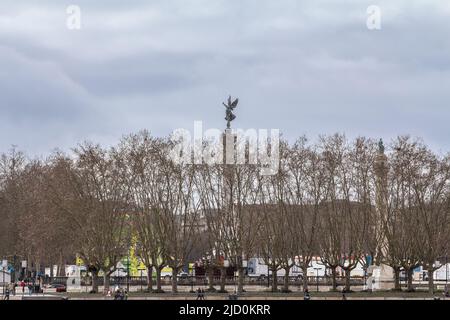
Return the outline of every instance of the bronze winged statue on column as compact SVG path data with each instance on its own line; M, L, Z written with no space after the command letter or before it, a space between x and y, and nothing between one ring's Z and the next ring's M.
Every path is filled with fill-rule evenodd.
M227 122L227 129L230 129L231 127L231 123L236 117L233 113L232 111L237 107L239 100L240 99L235 99L233 102L231 96L229 96L227 103L223 103L226 109L226 115L225 119Z

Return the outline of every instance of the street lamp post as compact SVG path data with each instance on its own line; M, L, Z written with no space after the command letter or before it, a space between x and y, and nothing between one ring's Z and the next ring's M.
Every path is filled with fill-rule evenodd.
M226 259L225 259L223 263L223 265L225 269L225 285L226 283L227 271L230 265L230 261ZM235 279L233 277L233 283ZM233 274L234 276L234 273Z
M2 260L2 266L3 282L3 295L5 295L6 288L5 285L5 271L7 268L8 263L7 260Z
M448 271L449 273L448 266L448 256L446 255L446 280L445 290L445 294L447 294L448 290Z
M27 279L28 277L27 264L28 266L27 260L23 260L21 261L22 275L22 279Z
M5 294L5 274L4 269L2 264L2 267L3 280L2 284L3 282L3 290L2 292L4 296Z
M319 292L319 276L318 271L319 273L320 268L316 267L313 269L316 270L316 291Z
M191 270L190 275L190 280L191 288L190 293L195 293L193 286L194 284L194 275L193 270Z
M14 284L16 280L16 261L17 257L15 254L13 257L13 267L11 280Z
M190 284L191 290L190 288L190 293L195 293L193 286L194 286L194 266L195 268L194 264L190 270L188 265L188 279L190 279ZM203 267L205 267L205 262L201 262L203 263Z
M127 255L127 292L130 292L130 249L131 243L129 243Z
M248 274L248 262L245 258L242 262L243 272L244 272L243 277L245 278ZM242 290L244 291L243 287Z
M367 289L367 268L365 268L364 271L364 282L363 291L366 291Z
M127 292L129 292L130 282L129 267L129 260L128 258L127 269Z
M237 270L236 268L233 272L233 276L234 288L234 292L237 293L237 281L238 283L237 271L235 270Z
M140 272L140 276L141 280L140 278L141 286L141 292L143 292L143 276L142 272L143 274L143 270L141 267Z

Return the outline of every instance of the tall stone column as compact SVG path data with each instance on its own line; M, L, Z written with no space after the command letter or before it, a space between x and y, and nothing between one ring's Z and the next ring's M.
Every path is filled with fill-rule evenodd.
M237 138L235 134L233 134L231 129L225 129L223 136L223 179L224 197L225 195L224 207L228 210L233 210L233 189L234 171L233 166L235 165L236 147L236 140Z
M378 248L378 252L381 252L384 257L387 252L387 240L385 236L384 230L384 226L387 220L388 214L387 204L388 202L388 168L388 161L387 157L384 152L384 148L380 148L375 161L375 165L374 169L376 177L376 195L377 231L377 238L379 239Z
M227 126L223 134L223 153L224 175L224 183L226 203L225 207L229 210L233 210L233 204L232 185L234 177L234 171L232 167L235 163L236 151L236 144L237 136L232 132L231 127L231 122L235 120L236 116L233 112L239 103L239 99L232 100L231 96L229 96L227 102L222 104L226 107L225 118L227 122Z
M375 162L374 168L376 176L376 211L377 223L376 228L378 243L377 252L381 253L384 258L388 254L388 245L385 233L385 225L388 220L388 172L389 170L388 161L382 140L380 140L378 153ZM369 288L371 284L372 290L388 290L394 288L394 274L392 268L382 262L377 266L375 266L368 272L371 273Z

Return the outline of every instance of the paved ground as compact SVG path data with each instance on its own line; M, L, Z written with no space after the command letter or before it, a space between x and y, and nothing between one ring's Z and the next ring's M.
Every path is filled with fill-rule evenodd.
M188 296L155 296L153 297L129 297L128 301L129 300L146 300L150 301L165 300L177 300L192 301L196 300L196 297ZM347 300L423 300L436 300L431 297L347 297ZM253 296L240 296L238 300L302 300L304 299L300 297L271 297ZM69 297L68 300L113 300L112 298L100 297ZM229 300L228 296L207 296L206 301ZM310 300L327 300L331 301L336 300L343 300L339 297L316 297L312 296ZM31 298L25 298L24 300L28 299L37 300L47 300L48 296L44 298L42 295L38 297L34 296ZM10 297L10 300L22 300L21 296ZM450 298L445 299L441 298L440 300L450 301Z
M442 300L450 301L450 298L445 299L442 293L437 293L433 296L423 292L414 293L400 292L375 292L371 293L359 292L353 292L346 295L347 300L433 300L438 297ZM238 300L303 300L303 295L298 293L284 294L279 293L247 292L239 296ZM169 293L159 294L149 294L133 292L129 296L129 300L196 300L196 294L183 293L173 294ZM51 297L66 297L70 300L112 300L112 297L106 297L100 294L72 293L48 293L32 295L31 297L39 299L43 299ZM311 300L342 300L342 294L335 292L311 292ZM229 294L205 293L206 300L229 300ZM22 300L22 294L10 297L11 300ZM25 299L29 299L30 295L24 294Z
M355 286L351 288L356 291L345 295L348 300L397 300L414 299L419 300L439 298L444 301L443 292L437 292L434 296L425 291L420 291L412 293L404 292L381 292L381 291L370 293L362 292L362 287ZM195 300L197 295L189 293L191 286L178 286L179 294L171 294L171 286L163 286L164 294L150 294L141 291L141 286L132 286L130 289L129 300ZM303 293L300 287L289 287L294 292L287 294L268 292L268 288L263 286L245 286L246 292L239 297L240 300L254 299L259 300L303 300ZM100 294L89 294L90 287L84 287L76 292L56 293L54 289L44 289L44 295L55 295L60 297L64 296L72 300L89 300L93 299L100 300L106 300L113 299ZM310 286L311 300L342 300L342 294L338 292L330 292L328 286L319 286L319 291L317 292L317 286ZM206 293L206 300L229 300L229 294ZM22 292L21 288L17 288L17 296L11 296L10 300L22 300ZM233 293L236 289L235 285L225 287L229 293ZM29 296L27 287L24 296ZM98 288L102 292L103 288ZM192 288L196 290L197 286ZM202 287L204 290L208 287ZM446 299L450 301L450 297ZM0 287L0 294L2 290ZM43 296L42 294L37 296Z

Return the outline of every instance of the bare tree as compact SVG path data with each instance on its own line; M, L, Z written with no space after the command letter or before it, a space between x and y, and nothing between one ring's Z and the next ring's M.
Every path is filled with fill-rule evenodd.
M198 239L198 221L200 209L200 204L195 187L195 167L191 165L174 163L167 155L165 160L162 164L161 169L163 185L158 194L158 201L161 208L162 232L165 236L165 259L167 263L172 269L172 292L177 292L177 279L180 269L188 263L187 259L190 255Z
M130 191L125 179L127 174L125 170L122 155L113 149L109 153L98 146L87 143L74 150L76 158L74 162L59 157L54 160L60 167L50 186L54 195L54 203L59 206L59 209L69 215L74 227L70 233L77 248L77 252L87 266L88 270L92 273L93 291L98 293L98 284L97 279L99 272L103 271L105 292L109 289L109 277L116 270L118 262L126 255L130 242L130 229L127 223L129 219L129 205Z
M411 230L415 239L414 243L417 247L411 250L418 250L417 254L420 259L420 263L428 272L429 292L434 294L434 283L433 274L440 266L437 262L438 258L443 256L445 251L445 245L448 238L448 226L450 217L448 210L450 175L450 165L448 157L440 159L420 141L412 141L406 137L401 137L397 142L395 146L396 154L404 159L401 170L405 173L408 185L408 192L411 192L408 204L407 211L410 216L413 220L417 219L418 227Z
M278 292L278 272L281 268L282 260L281 262L284 247L287 243L284 242L283 233L287 230L283 230L282 215L276 206L269 202L270 203L260 205L260 209L262 212L262 221L261 226L258 230L258 244L255 251L258 252L258 256L268 267L271 273L272 285L271 292Z
M408 290L413 291L413 272L419 265L428 271L429 293L435 290L433 274L441 265L436 261L449 254L450 156L437 155L422 142L408 137L398 137L392 144L392 151L385 155L382 147L377 155L374 140L359 137L350 143L343 135L322 137L318 143L310 144L304 136L291 145L282 140L280 151L279 170L273 175L264 177L259 164L214 164L194 165L174 162L171 156L172 142L164 138L154 138L146 131L123 138L117 147L107 149L87 143L76 148L71 156L56 153L46 161L28 159L14 148L0 157L0 255L21 257L29 261L30 269L36 272L49 265L53 277L53 265L57 264L62 276L65 264L72 263L77 255L82 258L93 278L93 291L98 291L98 277L102 272L106 291L109 287L110 277L132 244L148 271L148 290L153 291L153 269L156 273L156 291L162 291L161 272L166 265L172 268L172 291L177 292L179 270L191 262L201 260L206 270L210 290L214 291L214 270L221 269L220 291L225 292L227 268L224 261L228 260L238 273L238 292L244 292L245 260L257 257L269 266L272 274L272 291L278 291L278 270L284 270L283 292L289 292L289 277L295 264L303 270L303 290L308 289L307 271L316 255L332 274L332 289L337 290L337 271L345 272L345 290L350 290L350 275L359 264L366 270L372 264L387 264L394 269L395 288L400 290L400 272L405 271L408 281ZM246 149L245 160L249 159L250 151Z
M302 269L303 279L303 290L308 290L308 282L307 271L311 264L313 257L319 253L318 238L318 233L319 225L318 221L320 206L324 198L325 172L323 162L315 146L308 146L306 137L300 137L289 150L286 156L286 168L288 172L288 178L284 183L286 196L283 207L285 212L287 222L286 226L288 233L292 238L295 254L290 258Z
M367 141L362 138L358 138L353 145L349 145L344 136L337 135L321 139L327 179L325 190L327 198L322 207L320 223L325 236L321 243L322 260L333 272L333 289L336 289L335 269L339 266L345 273L345 290L349 292L351 271L355 269L367 250L365 239L370 229L374 214L374 208L372 202L373 196L371 175L374 161L373 142Z
M13 147L8 154L0 154L0 210L0 253L3 256L13 255L19 252L19 233L20 227L19 220L22 211L20 199L23 192L21 192L21 185L19 180L20 176L24 169L26 160L24 153L17 151L15 147Z
M209 279L210 290L212 287L212 269L216 267L220 268L220 287L219 292L226 292L225 286L226 282L226 267L224 262L228 257L228 251L227 238L224 232L226 229L226 211L229 204L229 193L224 181L224 166L217 164L214 165L207 164L197 167L198 172L196 182L201 202L202 216L205 221L206 230L205 231L205 258L207 275Z
M421 245L418 235L420 235L422 227L416 204L413 179L415 179L413 172L417 169L418 161L418 157L424 150L419 147L416 143L410 144L407 137L399 137L392 147L394 151L391 155L390 160L390 169L388 177L388 214L384 223L388 249L387 252L387 261L394 270L396 281L396 288L399 289L399 273L402 268L405 272L408 280L407 287L408 291L414 291L412 281L413 271L416 267L420 266L421 260L419 249Z
M167 143L161 139L152 138L148 132L144 131L138 134L127 137L121 142L121 148L126 156L129 175L127 184L131 187L133 211L131 218L133 233L137 238L136 252L147 268L148 291L153 291L152 278L152 270L155 269L156 273L156 288L155 292L163 292L161 281L161 270L166 266L165 253L165 246L166 236L163 231L162 207L160 203L161 193L165 184L161 170L163 164L165 160L164 152L167 152Z
M261 224L261 217L258 208L254 206L259 203L260 188L257 182L259 172L255 166L247 165L234 165L230 171L230 175L226 174L225 183L231 199L227 209L224 213L224 221L221 232L223 232L226 248L227 255L233 263L237 270L238 274L238 293L243 293L244 277L246 267L243 261L248 261L255 253L257 243L257 234Z

